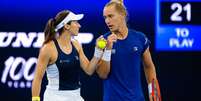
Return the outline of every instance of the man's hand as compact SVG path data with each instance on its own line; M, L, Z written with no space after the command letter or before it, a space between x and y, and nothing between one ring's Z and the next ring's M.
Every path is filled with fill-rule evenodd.
M160 92L160 88L158 82L158 81L153 79L151 83L150 82L148 86L149 96L149 101L162 101Z
M117 36L114 34L112 34L108 36L107 40L107 44L106 49L111 50L113 46L113 43L117 41Z

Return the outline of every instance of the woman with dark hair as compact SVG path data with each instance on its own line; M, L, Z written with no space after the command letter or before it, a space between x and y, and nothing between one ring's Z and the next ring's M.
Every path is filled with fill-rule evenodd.
M102 55L103 51L100 49L95 47L95 51L94 56L91 61L88 60L83 51L82 47L77 40L73 39L72 35L73 36L79 35L78 34L79 30L81 26L77 21L82 19L84 15L83 14L79 14L77 15L72 12L68 11L60 11L54 19L50 19L47 23L46 27L44 31L45 35L45 40L42 47L41 47L38 59L36 70L34 78L32 85L32 101L40 101L40 96L39 98L41 88L41 84L43 76L46 70L48 80L48 84L45 91L44 96L44 101L83 101L82 97L80 95L80 90L79 73L80 69L81 69L89 75L93 75L92 74L96 69L96 65L100 59Z

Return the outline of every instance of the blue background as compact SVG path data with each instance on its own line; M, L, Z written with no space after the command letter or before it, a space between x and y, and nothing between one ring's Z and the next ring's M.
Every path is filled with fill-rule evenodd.
M188 51L190 52L172 51L156 51L154 47L155 47L155 28L156 0L124 0L126 6L129 13L129 20L128 24L129 28L132 28L144 32L151 41L151 51L152 57L156 67L158 78L161 88L162 97L163 101L197 101L201 100L200 94L201 86L200 88L201 82L201 68L200 70L201 64L200 62L201 58L201 53L197 51L198 52ZM48 19L52 18L60 11L66 9L70 10L76 13L84 13L85 15L84 19L79 22L82 26L79 32L89 32L93 33L95 38L91 44L83 45L85 53L90 60L93 55L95 39L99 36L108 31L102 16L102 12L104 5L110 0L53 0L0 0L0 32L42 32L45 26ZM102 101L102 80L95 74L91 77L87 76L86 74L82 73L82 84L83 82L81 93L86 101ZM0 97L1 101L31 101L31 89L25 88L20 89L10 88L0 82ZM26 49L22 48L15 48L8 47L4 48L0 48L0 76L2 76L3 69L5 60L11 55L14 56L21 56L27 59L32 56L33 57L37 57L39 49L31 48ZM143 81L142 79L143 84L144 94L147 95L147 86L144 75L144 73L142 70ZM42 96L45 88L46 80L44 77L41 96Z

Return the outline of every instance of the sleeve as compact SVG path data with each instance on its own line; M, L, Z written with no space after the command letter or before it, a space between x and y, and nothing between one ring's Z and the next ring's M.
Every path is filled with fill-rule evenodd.
M142 38L143 48L143 53L144 53L146 49L150 46L151 42L150 41L146 36L144 33Z

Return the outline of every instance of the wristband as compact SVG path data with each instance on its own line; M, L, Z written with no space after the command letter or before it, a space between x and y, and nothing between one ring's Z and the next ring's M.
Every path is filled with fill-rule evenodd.
M152 83L149 83L148 86L148 93L151 94L152 92Z
M111 54L112 50L105 50L103 54L102 59L103 60L108 62L111 61Z
M32 101L40 101L40 97L38 96L34 96L36 97L32 97Z
M102 56L103 52L102 50L96 47L95 48L94 55L96 58L100 58Z

